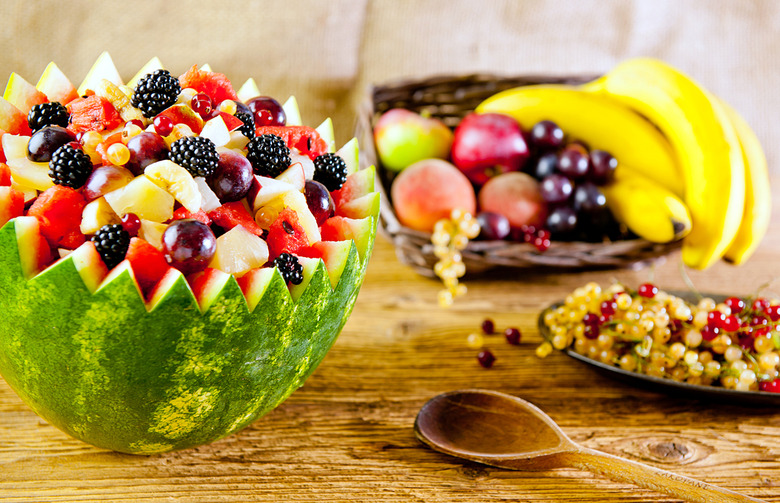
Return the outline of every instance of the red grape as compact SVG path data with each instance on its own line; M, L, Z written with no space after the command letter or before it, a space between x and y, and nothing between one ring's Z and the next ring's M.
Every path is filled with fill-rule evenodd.
M588 157L587 152L583 152L580 148L570 145L558 154L558 169L560 173L570 178L582 178L587 174L590 162Z
M590 167L589 178L598 185L603 185L612 181L616 169L618 165L618 161L608 152L601 150L594 150L590 152Z
M309 209L315 217L318 226L323 224L326 220L334 215L335 211L335 205L331 196L328 190L322 183L312 180L307 180L304 189L306 199Z
M574 187L570 179L562 175L557 174L553 174L546 177L541 181L540 188L541 195L546 202L551 203L562 203L569 199L573 191Z
M169 149L162 137L158 133L144 131L133 137L128 140L126 145L130 153L130 159L124 166L137 176L143 173L144 169L151 164L168 158Z
M246 196L251 186L253 179L253 169L251 163L242 155L236 152L230 151L225 151L220 153L217 167L213 173L207 178L207 183L221 202L228 202L237 201Z
M251 99L247 104L254 116L256 126L284 126L286 123L286 115L281 105L274 98L262 96Z
M551 210L546 221L546 226L552 234L558 237L565 235L571 232L576 228L578 220L576 212L571 208L567 206L560 206Z
M510 224L508 219L503 215L493 212L481 212L477 214L477 221L480 226L480 233L477 239L492 240L504 240L510 233Z
M530 134L531 141L534 146L545 149L554 149L562 146L564 139L564 132L558 125L551 121L547 120L543 120L534 125L531 129Z
M76 140L76 136L65 128L58 126L49 126L41 129L33 134L28 141L27 150L27 158L35 162L49 162L54 151L65 144Z
M583 182L574 189L572 200L574 210L579 213L594 213L602 209L606 204L606 199L597 186L591 182Z
M533 175L536 179L541 180L550 175L556 172L558 164L558 157L556 153L547 153L539 158L533 169Z
M169 263L185 275L202 271L207 267L216 251L216 237L210 228L203 223L193 219L176 220L168 226L162 236L163 251Z
M82 194L87 201L96 199L112 191L122 187L131 181L134 177L130 171L122 167L111 165L107 165L96 168L92 171L82 189Z

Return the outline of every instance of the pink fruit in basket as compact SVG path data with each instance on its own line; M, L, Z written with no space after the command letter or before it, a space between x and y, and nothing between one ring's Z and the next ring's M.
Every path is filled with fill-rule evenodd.
M533 177L521 172L513 172L503 174L491 179L484 185L479 193L480 210L502 214L508 219L512 227L518 228L524 225L534 226L538 228L543 227L547 216L547 205L541 194L539 184Z
M453 139L453 133L446 125L439 120L421 115L404 109L391 109L384 113L377 122L374 128L374 136L378 157L384 167L391 171L400 171L420 160L431 158L447 159Z
M413 229L428 232L432 230L436 221L448 217L453 209L460 208L472 214L476 212L476 197L471 183L458 169L448 162L440 159L425 159L410 166L401 172L394 181L391 190L391 197L398 217L401 223Z
M472 112L464 118L455 130L451 154L453 163L474 183L479 186L483 185L491 178L506 172L518 171L529 157L529 150L521 128L515 119L506 115L495 113L476 114Z

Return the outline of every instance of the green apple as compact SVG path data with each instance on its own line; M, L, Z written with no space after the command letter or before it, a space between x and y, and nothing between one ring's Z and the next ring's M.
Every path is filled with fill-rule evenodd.
M384 113L377 122L374 128L374 139L379 159L385 168L392 171L400 171L420 160L431 158L447 159L453 140L453 133L444 123L437 119L421 115L405 109L391 109Z

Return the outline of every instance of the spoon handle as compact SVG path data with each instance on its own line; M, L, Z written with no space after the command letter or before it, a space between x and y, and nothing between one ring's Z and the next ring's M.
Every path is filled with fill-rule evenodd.
M571 451L565 456L568 466L600 474L612 480L629 483L679 498L685 501L707 503L728 503L761 502L763 501L714 485L682 476L644 464L591 449L578 446L578 449Z

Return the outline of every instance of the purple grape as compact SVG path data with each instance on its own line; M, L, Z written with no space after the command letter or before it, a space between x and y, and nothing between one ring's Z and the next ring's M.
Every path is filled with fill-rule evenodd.
M130 159L124 166L136 176L141 175L147 166L161 160L167 159L169 150L165 142L161 136L154 132L144 131L129 139L126 145L130 153Z
M587 213L591 214L600 211L606 204L606 198L594 183L586 181L578 185L574 190L572 199L574 210L578 213Z
M539 158L534 168L533 175L537 180L541 180L550 175L556 172L558 164L558 157L556 153L547 153Z
M598 185L603 185L612 181L616 169L618 165L617 159L607 152L602 150L594 150L590 152L590 172L588 178Z
M216 237L210 228L202 222L192 219L176 220L167 227L162 236L163 251L169 263L185 275L203 271L208 265L216 251Z
M570 145L560 152L558 158L558 171L562 174L570 178L575 179L583 178L588 172L590 162L587 153L577 147L573 147Z
M63 145L76 140L76 136L65 128L58 126L49 126L41 129L33 134L28 141L27 150L27 158L35 162L49 162L54 151Z
M335 214L335 204L327 188L322 183L311 180L306 180L304 191L308 207L316 219L318 227L320 226L329 218Z
M509 221L505 216L498 213L485 211L477 214L477 221L480 226L480 233L477 239L490 240L502 240L509 236L511 230Z
M253 178L253 169L251 163L242 155L232 151L220 152L217 168L207 179L207 183L221 202L227 202L238 201L246 196L252 184Z
M251 99L247 104L248 107L253 113L256 126L284 126L286 123L286 115L281 105L274 99L270 97L262 96Z
M560 174L554 174L546 176L541 182L540 187L541 195L546 202L555 204L564 202L569 199L573 191L574 186L571 180Z
M533 145L542 149L556 149L563 145L564 137L564 132L558 125L551 121L547 120L543 120L534 125L530 131L530 138Z
M578 220L576 212L571 207L565 206L561 206L553 209L549 214L546 221L546 226L553 236L557 237L571 233L576 228Z

